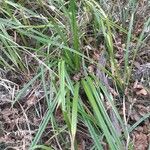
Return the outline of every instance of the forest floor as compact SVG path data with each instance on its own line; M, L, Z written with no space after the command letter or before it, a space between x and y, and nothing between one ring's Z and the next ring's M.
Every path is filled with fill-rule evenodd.
M112 63L110 54L105 58L101 58L103 51L107 50L106 46L110 42L105 39L104 30L100 33L96 33L93 28L97 28L98 24L93 18L92 13L96 10L86 13L81 11L83 3L78 1L78 14L77 18L78 28L81 32L78 38L75 38L75 29L72 31L74 35L70 35L70 29L66 27L69 23L66 16L63 18L66 12L63 7L54 11L53 5L47 2L38 0L38 2L19 1L15 3L7 1L2 3L0 11L0 24L0 89L0 150L25 150L32 149L30 144L35 142L34 147L39 142L39 149L48 149L49 146L53 149L72 149L70 135L74 134L73 129L76 129L76 147L80 150L97 149L94 139L88 125L84 118L89 118L94 129L97 133L97 137L103 137L99 141L104 149L111 149L106 136L106 140L101 134L101 130L97 124L92 119L96 122L96 118L93 111L94 107L86 99L90 99L84 90L85 81L79 91L82 102L85 109L84 113L89 115L82 116L82 108L78 108L78 113L77 117L78 123L73 123L77 126L69 129L67 122L66 116L73 115L71 111L76 105L71 101L75 99L68 91L73 87L68 83L71 81L76 90L76 84L82 80L90 74L91 79L98 77L104 83L106 87L110 88L110 93L115 101L115 105L118 113L121 117L123 123L127 129L127 137L123 138L124 146L132 150L148 150L150 143L150 20L150 5L149 0L142 0L137 2L133 21L132 18L132 3L131 8L122 20L118 13L118 3L110 10L103 8L108 17L112 19L115 26L111 27L114 59L117 63L115 67L119 68L121 78L116 78L116 74L113 71ZM79 46L74 44L77 40L78 39L81 51L79 52L82 58L75 61L73 67L68 68L70 60L66 54L62 54L60 49L70 47L70 52L73 44L75 50ZM60 99L63 99L63 87L65 96L67 110L63 112L63 101L58 100L57 105L53 110L53 106L47 102L47 98L55 101L59 92L61 93ZM59 44L53 45L47 44L45 39L49 37ZM103 75L101 69L98 69L97 64L92 62L100 63L107 71ZM129 2L121 2L121 9L129 7ZM61 38L62 31L66 31L65 35L67 39L66 43ZM53 111L51 118L46 123L46 118L49 111ZM63 63L59 64L60 60L65 60L67 68L63 67ZM110 105L106 102L104 106L106 110L109 110ZM78 62L82 62L78 70L76 69ZM49 20L51 24L46 28L46 24ZM63 78L64 74L67 86L65 86ZM68 1L66 1L65 8L68 9ZM120 126L121 130L121 135L125 131ZM119 124L112 121L115 127ZM130 79L125 81L122 79L125 77ZM73 122L68 120L71 127ZM101 27L107 25L106 21ZM133 65L130 73L129 67ZM37 141L33 141L34 138L37 137ZM121 28L126 30L122 33ZM106 1L108 4L113 1ZM60 3L56 2L55 7ZM33 12L28 12L25 8ZM114 14L112 18L111 10ZM55 34L55 29L59 31ZM118 85L123 85L121 89ZM46 125L42 124L44 120ZM50 13L51 17L47 18ZM87 20L86 15L89 15ZM120 28L118 30L117 24ZM130 34L130 27L132 29ZM124 73L129 74L125 76ZM49 93L52 89L54 91ZM34 15L39 17L33 17ZM61 33L59 38L59 32ZM124 53L128 50L128 53ZM70 59L76 59L75 57ZM72 99L68 102L66 101Z

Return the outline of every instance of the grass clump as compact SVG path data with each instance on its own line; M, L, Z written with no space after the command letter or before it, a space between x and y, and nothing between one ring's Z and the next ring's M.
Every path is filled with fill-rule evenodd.
M132 149L133 144L132 135L133 130L146 120L150 115L149 113L140 118L140 120L133 123L130 118L130 108L125 108L131 96L126 93L132 90L131 86L133 82L132 77L137 56L138 50L140 51L142 46L147 46L148 30L150 23L150 19L143 20L143 26L137 36L135 28L138 14L141 7L139 2L134 1L130 1L126 4L119 5L118 2L112 1L80 0L82 1L68 0L43 1L37 0L32 2L28 1L12 1L4 0L0 2L1 6L0 11L0 41L1 45L0 50L0 66L7 76L11 76L11 81L18 85L18 89L14 86L12 99L7 103L11 104L10 108L23 111L20 115L24 114L26 120L19 128L24 131L29 130L29 138L24 146L27 149L43 149L47 150L56 149L100 149L110 149L114 150L121 149ZM16 78L21 82L16 82L7 71L16 74ZM7 143L12 148L14 144ZM1 77L1 82L5 80ZM37 126L35 122L39 122Z

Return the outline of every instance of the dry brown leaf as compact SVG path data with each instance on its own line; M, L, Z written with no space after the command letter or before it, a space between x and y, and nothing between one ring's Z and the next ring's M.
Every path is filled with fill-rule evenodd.
M135 91L137 95L144 95L144 96L148 95L148 92L147 91L142 84L139 83L138 80L136 80L133 86L133 88Z
M137 105L136 107L138 108L138 113L142 116L146 115L149 111L145 106L141 105Z
M143 132L143 127L141 126L138 127L134 129L139 132Z
M137 95L142 95L146 96L148 93L145 89L141 89L141 90L136 92Z
M28 107L30 107L34 105L36 103L37 99L36 95L34 94L32 95L28 98L28 99L26 103L27 103Z
M143 85L141 85L138 81L137 79L134 83L133 89L143 89L144 88Z
M142 133L143 132L137 133L139 132L135 132L134 135L134 141L135 139L134 144L134 150L147 150L148 146L148 139L147 135Z
M137 110L137 109L134 108L134 110L133 108L130 116L131 120L138 121L141 117Z

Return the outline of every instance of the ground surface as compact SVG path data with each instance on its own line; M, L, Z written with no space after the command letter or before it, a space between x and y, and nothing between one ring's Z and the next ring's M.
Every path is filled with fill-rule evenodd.
M19 99L19 102L16 102L12 107L12 103L16 97L17 94L36 74L32 68L30 74L23 74L18 71L16 72L6 68L2 67L0 70L0 150L8 149L17 150L27 150L29 147L33 138L37 132L44 115L45 115L47 108L46 100L44 98L44 90L39 80L37 80L22 93ZM150 112L150 45L150 29L147 29L147 38L145 41L145 45L143 45L139 48L137 56L135 60L133 69L128 88L126 89L126 93L127 100L125 103L126 108L125 109L127 118L128 126L131 126L138 121L143 117L145 117L144 121L141 120L141 123L130 133L131 143L131 149L138 150L147 150L150 143L150 118L148 117ZM55 149L70 149L70 139L69 135L64 132L60 135L59 140L54 136L57 132L54 135L54 130L53 126L50 122L44 131L40 140L40 143L47 145L49 145ZM134 27L133 34L136 35L140 34L146 20L148 20L149 16L150 9L147 5L148 1L141 2L141 5L139 5L134 23ZM87 128L81 123L78 128L79 128L79 132L77 132L77 136L78 150L83 149L87 150L92 148L93 141L89 136ZM122 48L124 45L124 36L119 33L115 32L114 46L117 50L115 56L119 63L119 67L123 67L122 65L123 59ZM64 126L64 122L61 110L59 107L53 115L55 118L59 129L66 130L60 127ZM116 99L119 112L123 119L122 106L122 100L121 102L117 95L115 99ZM87 47L87 43L91 42L90 46L94 46L96 42L93 37L86 37L88 42L82 47ZM96 60L100 55L100 52L95 51L90 53L91 57ZM73 80L80 80L77 78L82 78L83 73L82 68L80 72L73 76ZM96 68L92 64L88 64L88 69L96 75ZM31 63L35 64L35 70L38 65L36 61L32 60L32 56L31 58L27 58ZM104 149L108 149L107 143L103 143ZM90 26L89 28L87 24L86 30L90 31ZM131 47L132 45L134 47L135 42L133 39ZM63 144L60 147L59 143ZM31 42L30 44L35 44ZM104 43L102 41L101 45ZM120 23L118 20L118 24ZM116 19L117 21L117 14ZM132 56L132 50L131 53ZM85 96L81 94L84 97Z

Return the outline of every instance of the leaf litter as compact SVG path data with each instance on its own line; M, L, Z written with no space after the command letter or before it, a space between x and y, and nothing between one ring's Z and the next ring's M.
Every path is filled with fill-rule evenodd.
M36 84L31 87L25 95L21 98L20 104L16 104L12 109L11 104L13 99L19 88L20 88L18 84L21 84L22 80L17 73L15 76L8 73L6 74L2 71L0 71L1 75L0 86L0 149L6 149L27 150L32 140L44 115L44 111L45 107L43 102L41 102L42 97L44 92L40 88L40 87L35 90ZM150 90L150 67L149 47L141 46L138 56L134 64L134 72L132 75L132 80L127 92L128 101L126 103L126 112L128 112L128 125L132 125L142 117L149 113L150 113ZM131 134L131 137L135 150L147 150L150 142L150 117L143 122L139 124ZM114 38L115 43L114 46L117 50L116 55L115 55L119 63L120 68L123 62L123 50L125 46L123 39L123 35L116 35ZM89 64L88 68L90 73L98 74L97 75L101 79L103 79L104 83L110 92L116 97L118 96L116 90L111 87L105 74L99 69L97 69L95 65ZM100 64L103 64L103 67L105 67L105 58L101 57L103 52L99 53L95 50L94 54L90 54L93 59L98 61L100 57ZM135 35L137 36L141 33L143 24L142 19L139 19L135 25ZM86 144L91 142L90 139L85 138L81 138L83 135L78 134L81 139L79 145L79 149L86 149ZM115 121L116 119L112 112L110 112L112 121L114 125L118 129L118 133L121 133L120 128L118 122ZM73 80L78 81L83 77L82 69L81 71L73 76ZM40 113L35 116L36 110L32 107L37 104L39 105ZM48 141L48 136L50 136L51 132L47 130L49 132L43 137L43 141ZM61 111L56 114L57 119L61 122L62 121L60 117ZM95 39L89 37L89 41L94 44ZM145 7L144 0L139 3ZM55 140L49 144L57 145ZM47 129L51 129L51 125L47 125ZM27 127L30 123L31 128ZM103 144L108 148L106 143ZM88 143L84 141L89 140ZM148 46L150 43L148 40ZM57 148L57 146L53 146ZM134 40L133 43L134 46Z

